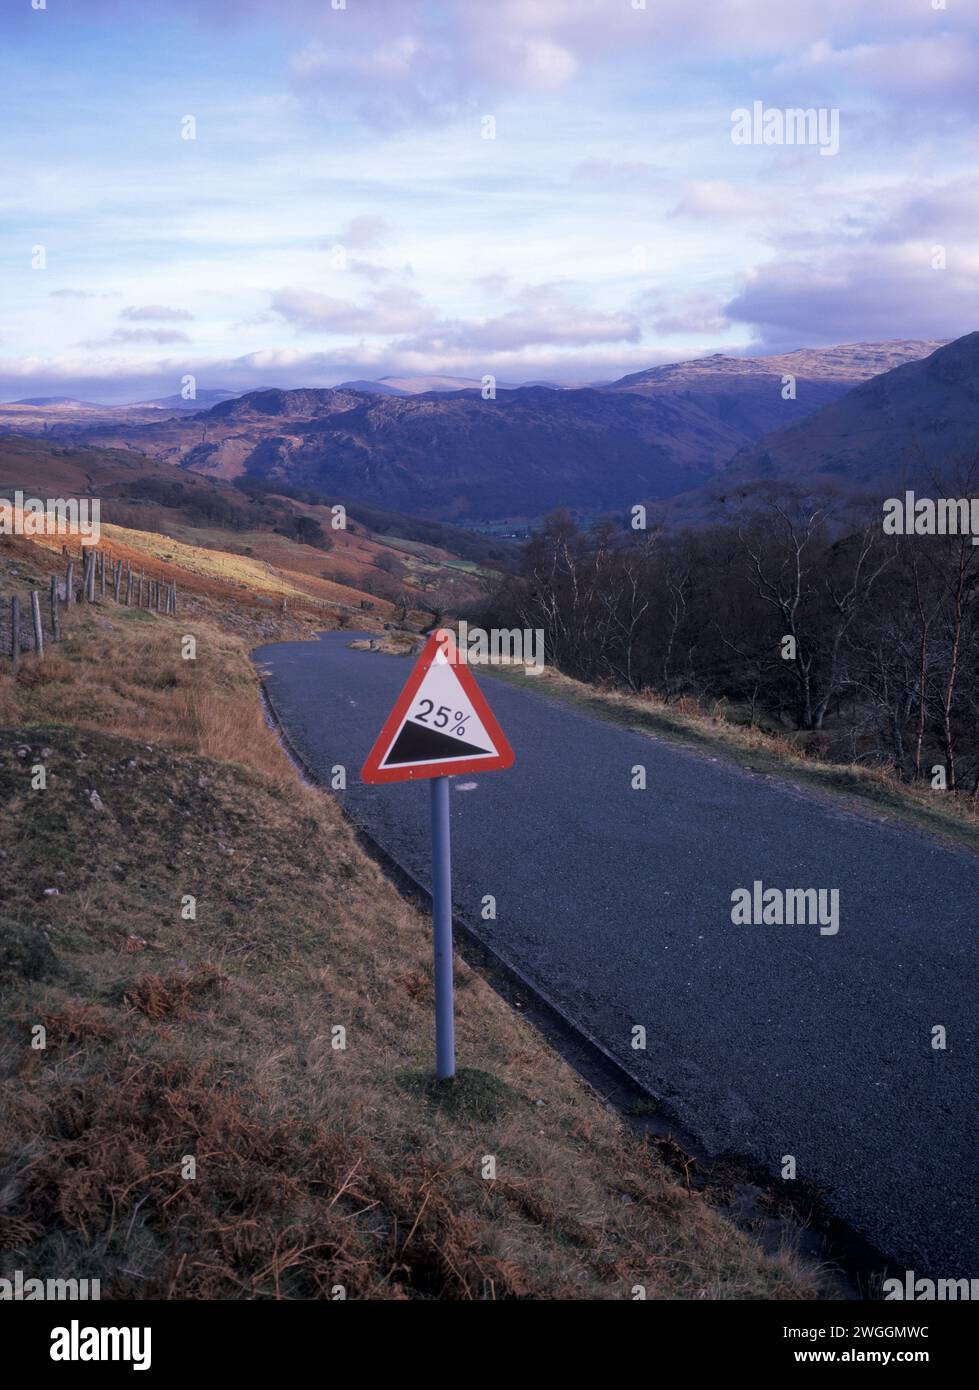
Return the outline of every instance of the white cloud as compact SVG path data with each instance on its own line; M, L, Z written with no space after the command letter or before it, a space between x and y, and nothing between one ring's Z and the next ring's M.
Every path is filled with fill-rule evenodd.
M412 290L396 287L373 293L363 305L311 290L285 286L274 293L270 307L273 312L302 331L323 331L335 333L355 332L377 334L412 332L431 320L432 314L419 294Z
M773 205L772 198L722 180L696 180L687 183L682 190L678 202L671 210L670 216L700 219L733 218L752 218L761 217L771 212Z
M146 305L144 306L130 306L122 310L120 314L121 318L132 321L187 321L192 320L194 316L188 311L161 305Z

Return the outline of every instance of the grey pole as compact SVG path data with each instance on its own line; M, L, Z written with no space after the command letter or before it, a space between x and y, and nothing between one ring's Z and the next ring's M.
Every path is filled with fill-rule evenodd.
M436 1072L439 1079L452 1078L455 1072L451 872L449 802L449 778L444 776L431 779L432 877L436 1019Z

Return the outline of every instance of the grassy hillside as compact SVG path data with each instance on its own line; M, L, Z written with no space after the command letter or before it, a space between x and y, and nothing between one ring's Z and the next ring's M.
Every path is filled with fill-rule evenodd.
M216 591L191 594L176 619L107 604L68 613L64 640L40 662L26 655L15 677L0 657L0 784L5 898L0 925L0 1245L5 1263L31 1273L101 1277L104 1297L336 1298L487 1298L630 1299L641 1284L650 1298L816 1297L819 1277L789 1254L768 1256L630 1133L590 1088L462 961L456 965L460 1075L453 1084L432 1082L432 976L429 926L363 854L331 797L301 783L263 719L248 649L258 638L302 632L299 616L256 612ZM25 593L57 559L25 541L0 542L0 591ZM197 660L180 660L182 634L197 637Z
M104 535L117 554L136 563L158 562L206 579L256 591L358 609L370 600L387 617L404 594L410 606L444 609L471 601L478 591L479 566L472 557L491 563L507 558L506 547L393 513L353 507L346 526L335 530L329 505L259 490L245 491L124 449L67 447L44 439L0 436L0 496L12 502L18 489L28 497L89 496L99 498ZM302 542L295 532L297 524L310 525L315 543ZM445 546L454 543L460 546L458 554Z

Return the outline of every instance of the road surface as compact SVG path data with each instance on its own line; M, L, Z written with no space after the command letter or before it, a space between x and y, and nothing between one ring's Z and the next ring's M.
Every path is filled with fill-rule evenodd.
M777 1174L790 1154L800 1177L823 1191L828 1209L903 1267L933 1278L979 1277L979 1133L977 1099L979 859L896 824L882 823L709 756L602 721L480 671L476 675L516 753L510 771L456 777L451 784L455 912L622 1064L712 1153L748 1156ZM326 784L335 764L347 767L346 809L397 862L429 887L429 797L424 785L363 786L358 772L411 668L404 658L349 649L355 634L336 632L313 642L271 645L254 653L289 738ZM815 925L733 925L732 893L757 881L768 887L839 890L839 931L832 936ZM481 920L483 895L496 897L496 921ZM635 766L646 767L647 790L632 789ZM646 1030L644 1051L631 1046L637 1024ZM946 1029L946 1049L931 1046L938 1025Z

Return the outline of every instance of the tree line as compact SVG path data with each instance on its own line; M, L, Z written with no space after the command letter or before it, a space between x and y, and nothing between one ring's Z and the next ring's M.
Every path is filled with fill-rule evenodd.
M547 660L574 678L676 700L683 696L728 703L732 715L772 731L796 731L805 751L833 760L885 765L905 781L923 780L979 797L979 553L970 536L884 535L880 507L859 507L833 497L769 488L759 490L722 524L680 532L623 530L620 522L601 521L583 530L564 512L553 513L524 547L519 572L498 581L477 617L484 625L542 628Z

